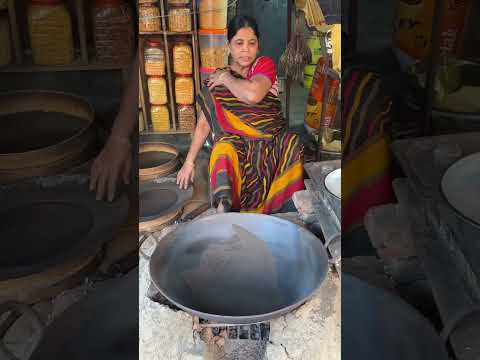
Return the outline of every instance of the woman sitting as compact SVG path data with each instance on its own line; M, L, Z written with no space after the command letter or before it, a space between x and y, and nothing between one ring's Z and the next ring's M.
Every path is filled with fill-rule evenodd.
M281 105L278 95L278 84L274 61L266 56L257 57L259 46L258 26L253 18L245 16L238 16L230 21L228 28L229 51L233 60L229 68L218 70L210 76L207 82L208 87L203 88L197 99L202 110L194 133L193 140L184 164L177 177L177 182L181 188L187 188L194 175L194 161L208 135L212 132L214 143L209 166L210 184L215 206L222 212L231 210L269 214L282 211L291 206L293 193L304 188L303 169L303 149L298 136L287 131L287 123L282 114Z

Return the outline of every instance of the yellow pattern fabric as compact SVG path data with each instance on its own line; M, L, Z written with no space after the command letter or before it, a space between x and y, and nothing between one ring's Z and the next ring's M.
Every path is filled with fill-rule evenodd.
M369 180L379 174L383 174L390 166L390 155L388 142L386 137L382 134L378 139L372 139L367 143L363 145L363 149L359 148L355 156L343 162L342 169L343 174L342 179L342 199L347 200L363 185L369 182Z
M359 87L358 91L355 96L354 103L351 110L348 115L346 125L345 134L343 144L344 147L348 143L351 135L352 127L352 122L355 115L360 105L360 103L364 90L365 87L372 77L373 75L372 73L368 73L362 80Z

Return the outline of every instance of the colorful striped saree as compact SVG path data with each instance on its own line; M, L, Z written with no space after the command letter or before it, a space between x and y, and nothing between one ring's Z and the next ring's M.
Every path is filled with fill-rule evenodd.
M363 226L363 218L370 207L388 203L395 202L392 186L392 169L391 156L389 147L390 141L387 129L390 121L391 99L385 95L381 79L373 73L361 70L350 70L344 75L342 93L343 150L342 167L342 233L346 235L356 229Z
M293 193L304 188L303 169L303 147L297 135L286 131L287 124L282 115L280 99L270 91L262 101L254 105L245 104L238 99L225 87L216 87L211 91L204 87L199 95L197 100L209 123L213 134L214 144L209 164L210 184L215 206L222 200L234 211L251 212L268 214L280 211L291 199Z

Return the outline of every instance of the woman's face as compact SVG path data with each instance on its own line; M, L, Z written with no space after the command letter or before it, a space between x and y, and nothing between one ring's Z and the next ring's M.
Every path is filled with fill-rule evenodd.
M241 67L247 67L251 65L254 61L257 55L258 47L258 40L252 28L248 27L244 27L246 28L241 28L231 40L229 44L230 52L234 62L238 63Z

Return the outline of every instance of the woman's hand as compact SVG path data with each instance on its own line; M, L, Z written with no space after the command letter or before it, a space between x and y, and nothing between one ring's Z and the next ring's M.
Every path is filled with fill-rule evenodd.
M180 189L187 189L189 185L190 182L193 183L195 174L194 164L195 163L186 161L180 170L177 175L177 180L176 182Z
M225 86L225 81L230 75L231 77L230 72L228 68L226 69L218 70L214 73L210 75L208 79L207 84L210 90L217 86Z
M94 162L91 169L90 184L90 191L96 190L96 200L102 200L106 192L108 201L113 201L118 180L122 177L124 184L128 184L131 168L132 160L130 152L131 145L129 138L110 136L106 144Z

